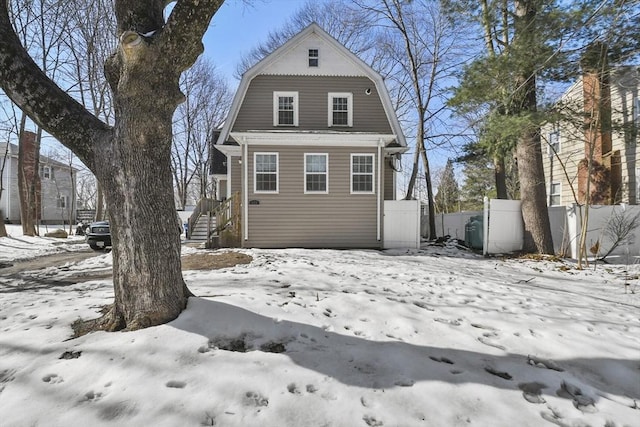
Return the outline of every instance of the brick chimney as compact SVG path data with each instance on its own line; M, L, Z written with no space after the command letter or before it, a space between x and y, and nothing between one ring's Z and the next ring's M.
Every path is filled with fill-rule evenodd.
M603 205L615 204L619 194L621 179L619 168L612 168L615 156L612 150L612 130L610 80L610 70L607 58L607 46L599 41L588 46L581 60L581 64L583 71L583 100L585 156L579 164L578 173L578 197L580 203L585 203L588 184L590 196L590 204ZM589 171L589 158L591 158L591 171Z

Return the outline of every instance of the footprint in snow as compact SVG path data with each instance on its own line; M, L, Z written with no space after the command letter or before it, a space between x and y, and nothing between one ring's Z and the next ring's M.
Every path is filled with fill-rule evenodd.
M527 364L540 368L544 368L561 372L565 370L559 366L553 361L548 359L544 359L529 355L527 359Z
M556 394L561 397L572 399L573 403L576 408L584 413L593 413L597 412L597 408L595 406L595 400L591 397L584 394L580 388L568 382L563 380L561 384L561 388L555 392Z
M434 318L434 321L442 323L449 324L455 326L460 326L461 324L461 319L454 319Z
M247 406L264 407L268 406L269 402L268 398L266 398L260 394L252 391L246 392L243 400L245 405Z
M181 389L186 387L186 382L180 381L170 380L172 381L169 381L164 385L168 388L176 388Z
M102 397L102 393L90 391L86 393L85 392L84 398L81 400L84 402L95 402L99 401Z
M384 425L382 421L377 420L374 416L366 415L363 418L368 427L380 427Z
M529 383L519 383L518 387L523 393L524 399L531 403L537 404L541 404L547 402L542 396L542 389L547 388L545 384L537 382L531 382Z
M45 375L42 379L42 381L51 384L58 384L64 382L63 378L58 376L57 374L47 374L49 375Z
M444 363L452 365L455 363L449 359L445 357L439 357L429 356L430 359L437 362L442 363Z
M299 395L301 394L300 391L295 383L290 383L287 387L288 392L292 394Z

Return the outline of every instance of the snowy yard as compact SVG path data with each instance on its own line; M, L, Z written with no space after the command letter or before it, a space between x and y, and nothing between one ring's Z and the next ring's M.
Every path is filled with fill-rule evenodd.
M250 264L209 271L185 271L184 278L195 295L182 315L170 324L128 333L96 333L68 341L75 319L97 317L100 307L112 301L111 279L71 284L63 279L78 271L109 269L111 254L106 253L73 265L51 266L33 273L42 286L35 286L14 275L0 275L0 421L1 426L260 426L275 427L336 426L580 426L605 427L640 426L640 266L598 266L597 270L576 271L570 263L480 257L453 247L429 247L419 251L239 250L254 258ZM0 239L0 263L54 252L84 249L79 238L63 240L18 237L18 228L8 228L13 237Z

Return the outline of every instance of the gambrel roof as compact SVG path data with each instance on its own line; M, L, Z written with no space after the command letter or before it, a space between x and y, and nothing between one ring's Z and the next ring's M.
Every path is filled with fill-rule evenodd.
M395 136L395 143L400 147L407 147L406 142L382 76L326 32L317 23L312 23L299 33L244 73L232 103L229 114L216 144L220 145L227 141L243 102L251 81L258 75L304 75L323 76L368 77L375 85L392 131ZM293 61L287 61L293 56L306 57L308 47L320 48L322 52L320 67L312 67L292 66Z

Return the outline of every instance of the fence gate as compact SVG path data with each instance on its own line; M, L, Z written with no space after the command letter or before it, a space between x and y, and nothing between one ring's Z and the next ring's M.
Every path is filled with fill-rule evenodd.
M385 249L396 248L408 248L419 249L420 245L420 204L419 200L396 200L392 201L386 200L384 203L384 211L383 246Z

